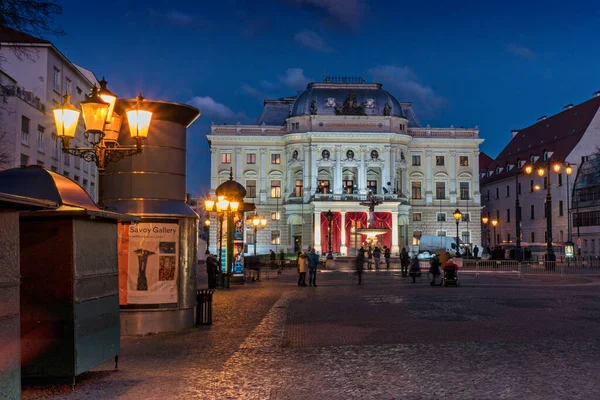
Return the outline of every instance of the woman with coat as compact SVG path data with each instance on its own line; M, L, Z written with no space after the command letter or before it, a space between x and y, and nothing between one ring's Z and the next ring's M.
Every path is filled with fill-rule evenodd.
M419 266L419 261L416 255L414 255L411 262L411 266L409 275L412 277L414 284L416 281L416 277L421 275L420 264Z
M305 253L304 252L300 252L298 253L297 262L297 266L299 277L298 282L298 286L307 286L306 281L305 283L306 277L307 264L308 262L307 257Z
M408 266L410 263L410 258L408 253L406 249L402 248L400 256L400 260L401 266L402 277L404 277L408 276Z
M362 246L358 252L358 254L356 260L356 270L358 278L358 284L361 285L362 283L362 277L364 269L365 254L365 250Z

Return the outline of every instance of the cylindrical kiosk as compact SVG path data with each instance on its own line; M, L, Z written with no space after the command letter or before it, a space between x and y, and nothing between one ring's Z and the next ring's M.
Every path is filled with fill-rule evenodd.
M153 113L149 131L141 153L112 164L106 169L105 182L105 205L108 209L139 216L140 222L133 225L121 225L119 231L119 298L121 309L121 335L132 335L181 330L194 325L194 310L196 303L196 252L198 216L186 203L186 130L200 114L199 110L187 105L163 101L144 100L144 104ZM115 110L122 116L128 108L135 106L135 100L118 100ZM119 143L133 143L127 124L123 124L119 136Z

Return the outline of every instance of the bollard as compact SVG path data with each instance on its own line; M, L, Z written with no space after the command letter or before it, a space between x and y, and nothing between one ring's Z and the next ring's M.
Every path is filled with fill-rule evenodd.
M210 289L208 290L197 290L196 299L197 299L196 316L196 325L212 325L212 297L214 290Z

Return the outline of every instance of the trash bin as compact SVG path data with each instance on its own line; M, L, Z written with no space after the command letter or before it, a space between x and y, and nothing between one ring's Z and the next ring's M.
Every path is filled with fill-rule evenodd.
M212 296L215 290L209 289L207 290L197 290L196 299L197 297L196 318L196 325L212 325Z

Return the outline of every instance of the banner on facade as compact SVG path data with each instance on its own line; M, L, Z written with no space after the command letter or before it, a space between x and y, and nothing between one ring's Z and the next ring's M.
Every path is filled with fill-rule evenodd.
M126 281L126 288L121 287L120 294L121 304L154 304L177 303L178 299L177 283L178 271L178 263L179 225L172 223L140 223L123 226L119 231L119 245L120 281Z

